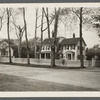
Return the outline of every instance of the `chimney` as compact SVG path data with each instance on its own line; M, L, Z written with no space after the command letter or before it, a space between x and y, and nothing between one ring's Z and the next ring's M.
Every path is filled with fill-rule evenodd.
M73 33L73 38L75 38L75 33Z

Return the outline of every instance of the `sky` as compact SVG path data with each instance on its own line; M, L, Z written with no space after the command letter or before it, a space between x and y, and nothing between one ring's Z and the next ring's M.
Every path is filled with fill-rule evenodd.
M27 7L26 8L26 18L27 26L28 30L27 28L28 33L28 37L29 39L34 38L35 32L35 8L38 6L29 6ZM96 44L100 43L100 41L99 36L98 38L96 31L94 30L89 29L91 30L87 30L83 29L83 37L87 45L88 48L89 46L89 48L94 46ZM62 36L68 38L72 38L73 33L75 33L75 36L78 37L79 37L79 24L77 24L73 31L66 31L66 33L65 35L64 29L64 25L60 23L58 26L59 27L58 30L58 36ZM6 21L3 25L3 27L0 33L0 38L7 38L7 30ZM15 39L17 39L15 32L16 31L11 31L10 34L10 38ZM44 32L44 38L47 38L47 32L48 31ZM40 37L40 33L41 33L40 29L38 29L38 33L37 36ZM49 11L52 11L52 9L53 8L49 7ZM40 18L38 21L38 25L40 25ZM39 11L39 14L41 14L41 11ZM51 30L53 27L54 26L51 26ZM23 40L24 38L26 36L23 36ZM20 19L19 21L21 21ZM41 10L41 7L40 8Z

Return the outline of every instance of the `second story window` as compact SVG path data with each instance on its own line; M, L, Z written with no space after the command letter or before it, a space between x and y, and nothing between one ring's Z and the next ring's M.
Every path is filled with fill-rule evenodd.
M50 46L49 45L48 50L50 50Z
M44 46L43 45L42 50L44 50Z
M46 50L48 50L48 47L46 45Z
M66 49L69 50L69 46L66 46Z
M73 46L70 46L71 51L73 48Z
M75 45L74 46L73 44L72 49L75 50Z

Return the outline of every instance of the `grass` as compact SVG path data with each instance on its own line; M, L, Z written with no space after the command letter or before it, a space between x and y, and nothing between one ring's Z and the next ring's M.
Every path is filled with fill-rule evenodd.
M69 85L57 83L44 81L37 80L33 79L31 80L21 77L11 75L1 74L0 75L0 91L98 91L90 88L86 88L78 86Z

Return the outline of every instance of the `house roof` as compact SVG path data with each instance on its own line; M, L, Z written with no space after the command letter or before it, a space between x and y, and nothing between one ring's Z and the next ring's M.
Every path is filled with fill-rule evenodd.
M65 39L59 44L64 45L75 45L79 42L77 41L80 41L80 38L67 38L69 39ZM84 38L83 40L83 41L86 46L85 40L84 42Z
M62 45L75 45L79 42L77 41L80 41L80 38L66 38L68 39L64 39L59 43ZM48 38L43 41L43 45L49 45L50 43L49 39ZM57 37L56 40L58 44L60 37ZM51 37L51 42L53 45L53 39ZM84 45L85 44L86 46L86 44L83 38Z
M43 46L45 43L45 45L49 45L50 43L49 39L47 37L43 42ZM63 37L57 37L56 40L57 43L59 43L60 38L65 38ZM49 38L51 39L51 44L53 44L53 38Z

